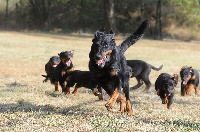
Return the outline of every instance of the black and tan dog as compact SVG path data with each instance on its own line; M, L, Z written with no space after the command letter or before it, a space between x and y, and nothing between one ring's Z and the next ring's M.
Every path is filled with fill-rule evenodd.
M127 65L131 67L132 69L132 73L131 78L134 77L136 77L138 84L132 87L129 88L132 90L134 90L138 88L143 85L143 80L146 86L145 89L145 91L148 91L150 89L151 85L151 83L149 79L149 75L151 71L151 69L158 71L162 69L163 65L162 65L158 68L157 68L152 65L147 63L147 62L140 60L127 60Z
M53 80L53 73L55 69L60 62L60 58L57 56L53 56L49 59L48 63L46 63L45 67L45 71L47 75L43 75L41 76L45 77L45 81L44 79L43 82L47 82L49 79L52 85L53 84L55 85L55 91L58 91L58 87L56 87L57 86L53 83L56 82Z
M195 94L198 95L199 95L199 91L198 87L199 83L199 75L198 71L194 69L191 67L184 66L184 68L183 66L180 72L181 80L182 80L181 85L181 95L183 96L187 95L191 95L191 93L194 87L195 91Z
M99 100L103 100L102 91L101 87L100 86L99 87L97 83L93 82L93 80L90 72L89 71L85 71L75 70L67 74L69 75L66 79L67 83L66 88L67 93L70 93L70 87L73 87L75 85L74 91L71 93L76 94L78 93L78 89L82 87L84 87L90 89L91 89L94 94L94 95L99 97ZM94 83L96 84L93 84Z
M90 61L89 62L89 69L94 80L96 82L105 90L110 97L109 101L104 106L108 109L106 110L111 110L114 106L116 101L121 103L120 104L120 110L122 114L126 111L127 111L129 115L133 115L132 107L130 102L129 91L129 72L126 60L124 53L129 47L135 43L142 37L149 26L149 22L147 20L143 22L142 22L141 26L132 34L124 41L118 46L116 45L114 37L114 32L112 31L111 30L109 34L106 34L104 29L100 29L95 32L94 39L92 40L93 44L92 44L90 53L89 54ZM121 93L123 87L123 91L125 94L125 98L122 92Z
M62 89L63 94L64 93L67 93L68 92L66 88L66 79L69 75L66 73L74 70L74 69L72 61L73 56L74 52L72 49L72 51L68 51L62 52L58 54L59 56L61 61L60 62L55 69L53 73L53 77L54 83L58 89L58 81L60 85Z
M167 73L161 73L158 77L155 83L155 90L157 91L157 95L160 96L161 100L162 100L162 104L167 104L167 108L170 109L172 105L173 101L173 99L175 92L175 88L178 82L178 76L179 75L175 74L172 76Z

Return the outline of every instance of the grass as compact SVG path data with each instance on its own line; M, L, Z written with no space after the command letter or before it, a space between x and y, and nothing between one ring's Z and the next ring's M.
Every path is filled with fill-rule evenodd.
M164 66L161 71L152 71L150 75L150 79L152 83L151 89L147 92L143 92L144 86L137 90L131 91L130 95L133 108L134 116L121 115L118 111L119 109L119 103L114 107L113 112L108 112L104 106L109 97L104 91L104 101L98 101L98 98L94 96L90 90L81 87L78 95L69 94L65 95L60 92L54 92L54 87L49 83L42 83L44 78L40 75L45 74L44 66L52 55L57 55L60 51L71 50L75 51L73 62L75 66L75 69L88 70L89 53L92 39L92 35L82 36L74 36L58 35L35 33L5 32L0 32L0 61L1 63L0 74L0 131L48 131L64 131L68 132L81 131L108 131L112 132L125 131L144 131L163 132L168 131L183 132L192 131L196 132L200 131L200 114L199 110L200 102L200 97L194 95L194 90L191 96L183 97L180 96L180 78L176 91L174 105L170 111L161 102L154 89L154 82L160 73L165 72L172 74L178 74L182 66L187 65L192 66L200 72L200 48L199 44L192 43L159 41L141 39L134 45L127 50L125 54L127 59L141 59L157 67L163 64ZM124 38L116 38L116 43L120 44ZM131 86L136 84L136 79L131 79L130 84Z

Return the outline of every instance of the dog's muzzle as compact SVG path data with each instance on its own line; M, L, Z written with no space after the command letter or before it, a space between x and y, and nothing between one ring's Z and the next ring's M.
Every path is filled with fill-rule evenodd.
M107 56L104 56L102 59L96 60L96 65L97 63L98 67L103 68L104 67L107 60Z

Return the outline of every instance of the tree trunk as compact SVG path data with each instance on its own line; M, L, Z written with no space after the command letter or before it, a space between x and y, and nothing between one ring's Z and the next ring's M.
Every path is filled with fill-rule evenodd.
M117 32L116 25L115 25L114 10L114 1L112 0L104 0L104 26L106 29L107 30L111 30L111 29L115 31L115 34Z
M4 26L6 30L8 26L8 0L6 0L6 8L4 22Z
M159 40L162 40L163 39L162 34L162 26L161 22L162 24L161 19L161 0L159 0L157 1L156 14L156 24L155 29L156 27L155 32L155 38Z

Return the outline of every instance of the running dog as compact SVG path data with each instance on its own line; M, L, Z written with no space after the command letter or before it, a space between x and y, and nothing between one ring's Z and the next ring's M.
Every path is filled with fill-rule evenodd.
M149 79L149 75L151 71L151 69L158 71L162 69L163 65L162 65L159 67L158 68L152 65L147 63L147 62L140 60L127 60L127 65L131 67L132 69L132 73L131 78L136 77L138 84L130 88L132 90L134 90L138 88L143 85L143 81L145 83L146 87L145 86L145 91L148 91L150 89L151 85L151 83Z
M157 91L157 95L160 96L161 100L162 100L162 104L167 104L167 108L170 109L172 105L173 101L173 99L175 92L175 87L177 86L178 80L178 76L179 75L175 74L172 76L167 73L161 73L158 77L155 83L155 90Z
M130 102L129 91L129 71L124 53L129 47L135 43L141 38L142 38L149 26L149 22L146 20L147 21L143 21L139 28L124 41L118 46L116 45L114 37L115 33L111 30L109 34L105 34L105 29L100 29L96 31L94 37L92 41L93 42L89 55L90 60L89 61L89 69L94 80L93 81L97 82L107 93L110 97L109 101L105 104L105 106L109 112L114 106L116 101L121 103L120 104L120 112L123 113L126 111L128 112L128 115L133 115L132 107ZM123 91L125 94L125 98L122 92L121 91L123 87Z
M58 88L58 81L60 85L62 89L63 94L64 93L67 93L66 84L66 78L70 75L66 73L69 73L67 72L74 71L74 69L72 61L73 56L74 52L73 50L71 51L65 51L58 54L60 58L61 61L60 62L55 69L53 73L53 77L54 83Z
M199 91L198 87L199 83L199 75L198 71L194 69L191 67L190 67L185 66L181 68L180 74L182 82L181 83L181 96L190 95L191 95L192 90L194 87L195 91L195 94L198 95L199 95Z
M46 63L45 67L45 71L47 75L41 75L46 78L42 81L45 82L47 82L49 79L52 85L53 83L55 86L55 91L58 91L58 87L54 84L53 75L53 73L55 69L60 62L60 58L57 56L53 56L49 59L48 63Z

